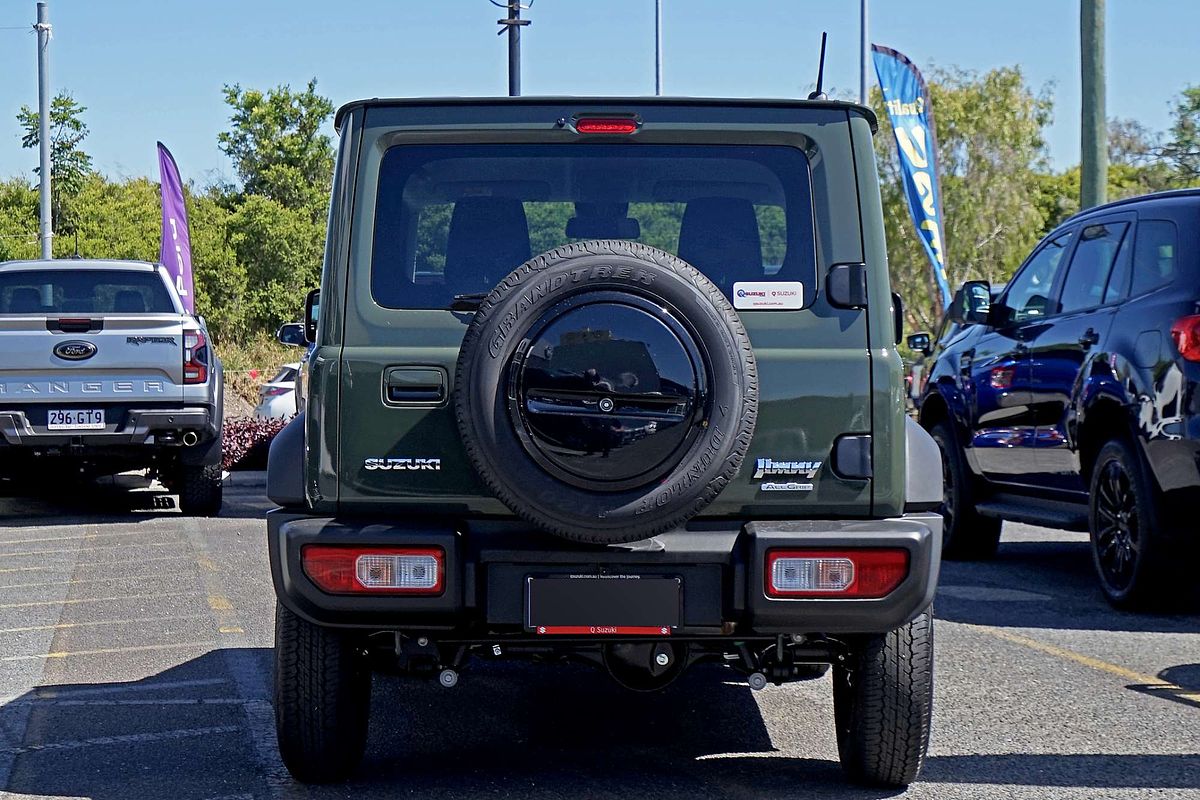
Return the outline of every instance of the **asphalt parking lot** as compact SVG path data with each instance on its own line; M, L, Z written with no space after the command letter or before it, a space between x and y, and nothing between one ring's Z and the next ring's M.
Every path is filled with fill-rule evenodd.
M479 665L452 690L390 677L376 679L368 754L355 782L340 788L308 789L292 782L277 758L269 697L273 602L265 550L261 474L237 474L228 488L223 516L214 520L185 519L163 505L158 492L135 481L25 499L0 497L0 790L3 797L178 798L380 797L797 798L899 796L847 787L836 762L829 678L754 693L716 668L696 669L663 693L642 696L620 689L597 671L500 663ZM946 564L937 602L936 727L923 780L900 796L917 798L1200 797L1200 618L1119 614L1106 606L1095 586L1083 535L1008 524L998 559L990 564Z

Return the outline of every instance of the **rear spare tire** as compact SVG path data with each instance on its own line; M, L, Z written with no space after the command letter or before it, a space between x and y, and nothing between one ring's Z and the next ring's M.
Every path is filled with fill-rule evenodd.
M535 257L507 276L484 300L469 327L459 355L454 386L456 417L466 451L485 484L515 513L548 532L577 541L607 543L635 541L675 527L708 505L735 475L750 444L758 411L757 373L751 345L739 317L719 289L693 267L664 251L621 240L599 240L567 245Z

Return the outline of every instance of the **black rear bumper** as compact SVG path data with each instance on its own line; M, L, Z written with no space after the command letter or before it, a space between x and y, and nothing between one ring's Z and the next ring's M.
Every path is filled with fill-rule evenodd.
M768 635L782 633L869 633L889 631L911 620L932 602L940 563L942 518L931 512L881 520L758 521L736 528L715 526L659 535L650 546L631 545L602 547L573 544L545 534L503 526L468 531L438 524L404 523L315 517L278 508L267 515L271 569L277 596L289 610L318 625L378 630L447 631L459 637L532 634L525 626L525 590L527 577L573 574L620 574L679 577L682 589L681 620L676 636ZM767 597L764 587L765 555L770 549L855 548L903 548L909 552L909 574L894 591L880 599L780 599ZM356 545L437 546L447 554L443 591L438 596L332 595L321 590L305 575L300 558L301 546L312 543Z

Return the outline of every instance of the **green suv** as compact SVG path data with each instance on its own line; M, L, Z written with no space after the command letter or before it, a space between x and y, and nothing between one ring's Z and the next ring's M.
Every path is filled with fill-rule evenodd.
M270 557L277 596L275 704L280 751L293 776L309 782L338 781L352 773L365 747L372 671L385 670L455 686L476 659L577 660L595 665L634 691L660 689L698 662L714 662L757 689L832 673L838 746L846 773L858 782L899 787L916 779L928 743L932 693L932 600L939 566L941 470L937 447L905 414L898 299L890 292L869 109L835 101L517 98L361 101L337 112L340 141L321 288L310 295L307 335L316 346L305 365L307 408L272 445L268 476Z

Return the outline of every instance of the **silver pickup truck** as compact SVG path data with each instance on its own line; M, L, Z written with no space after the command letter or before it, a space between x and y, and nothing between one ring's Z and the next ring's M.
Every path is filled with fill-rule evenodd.
M164 267L135 261L57 260L0 263L0 478L22 478L52 470L57 474L100 475L145 468L178 496L181 512L191 515L212 515L220 510L222 489L221 454L222 441L223 373L202 319L186 313Z

